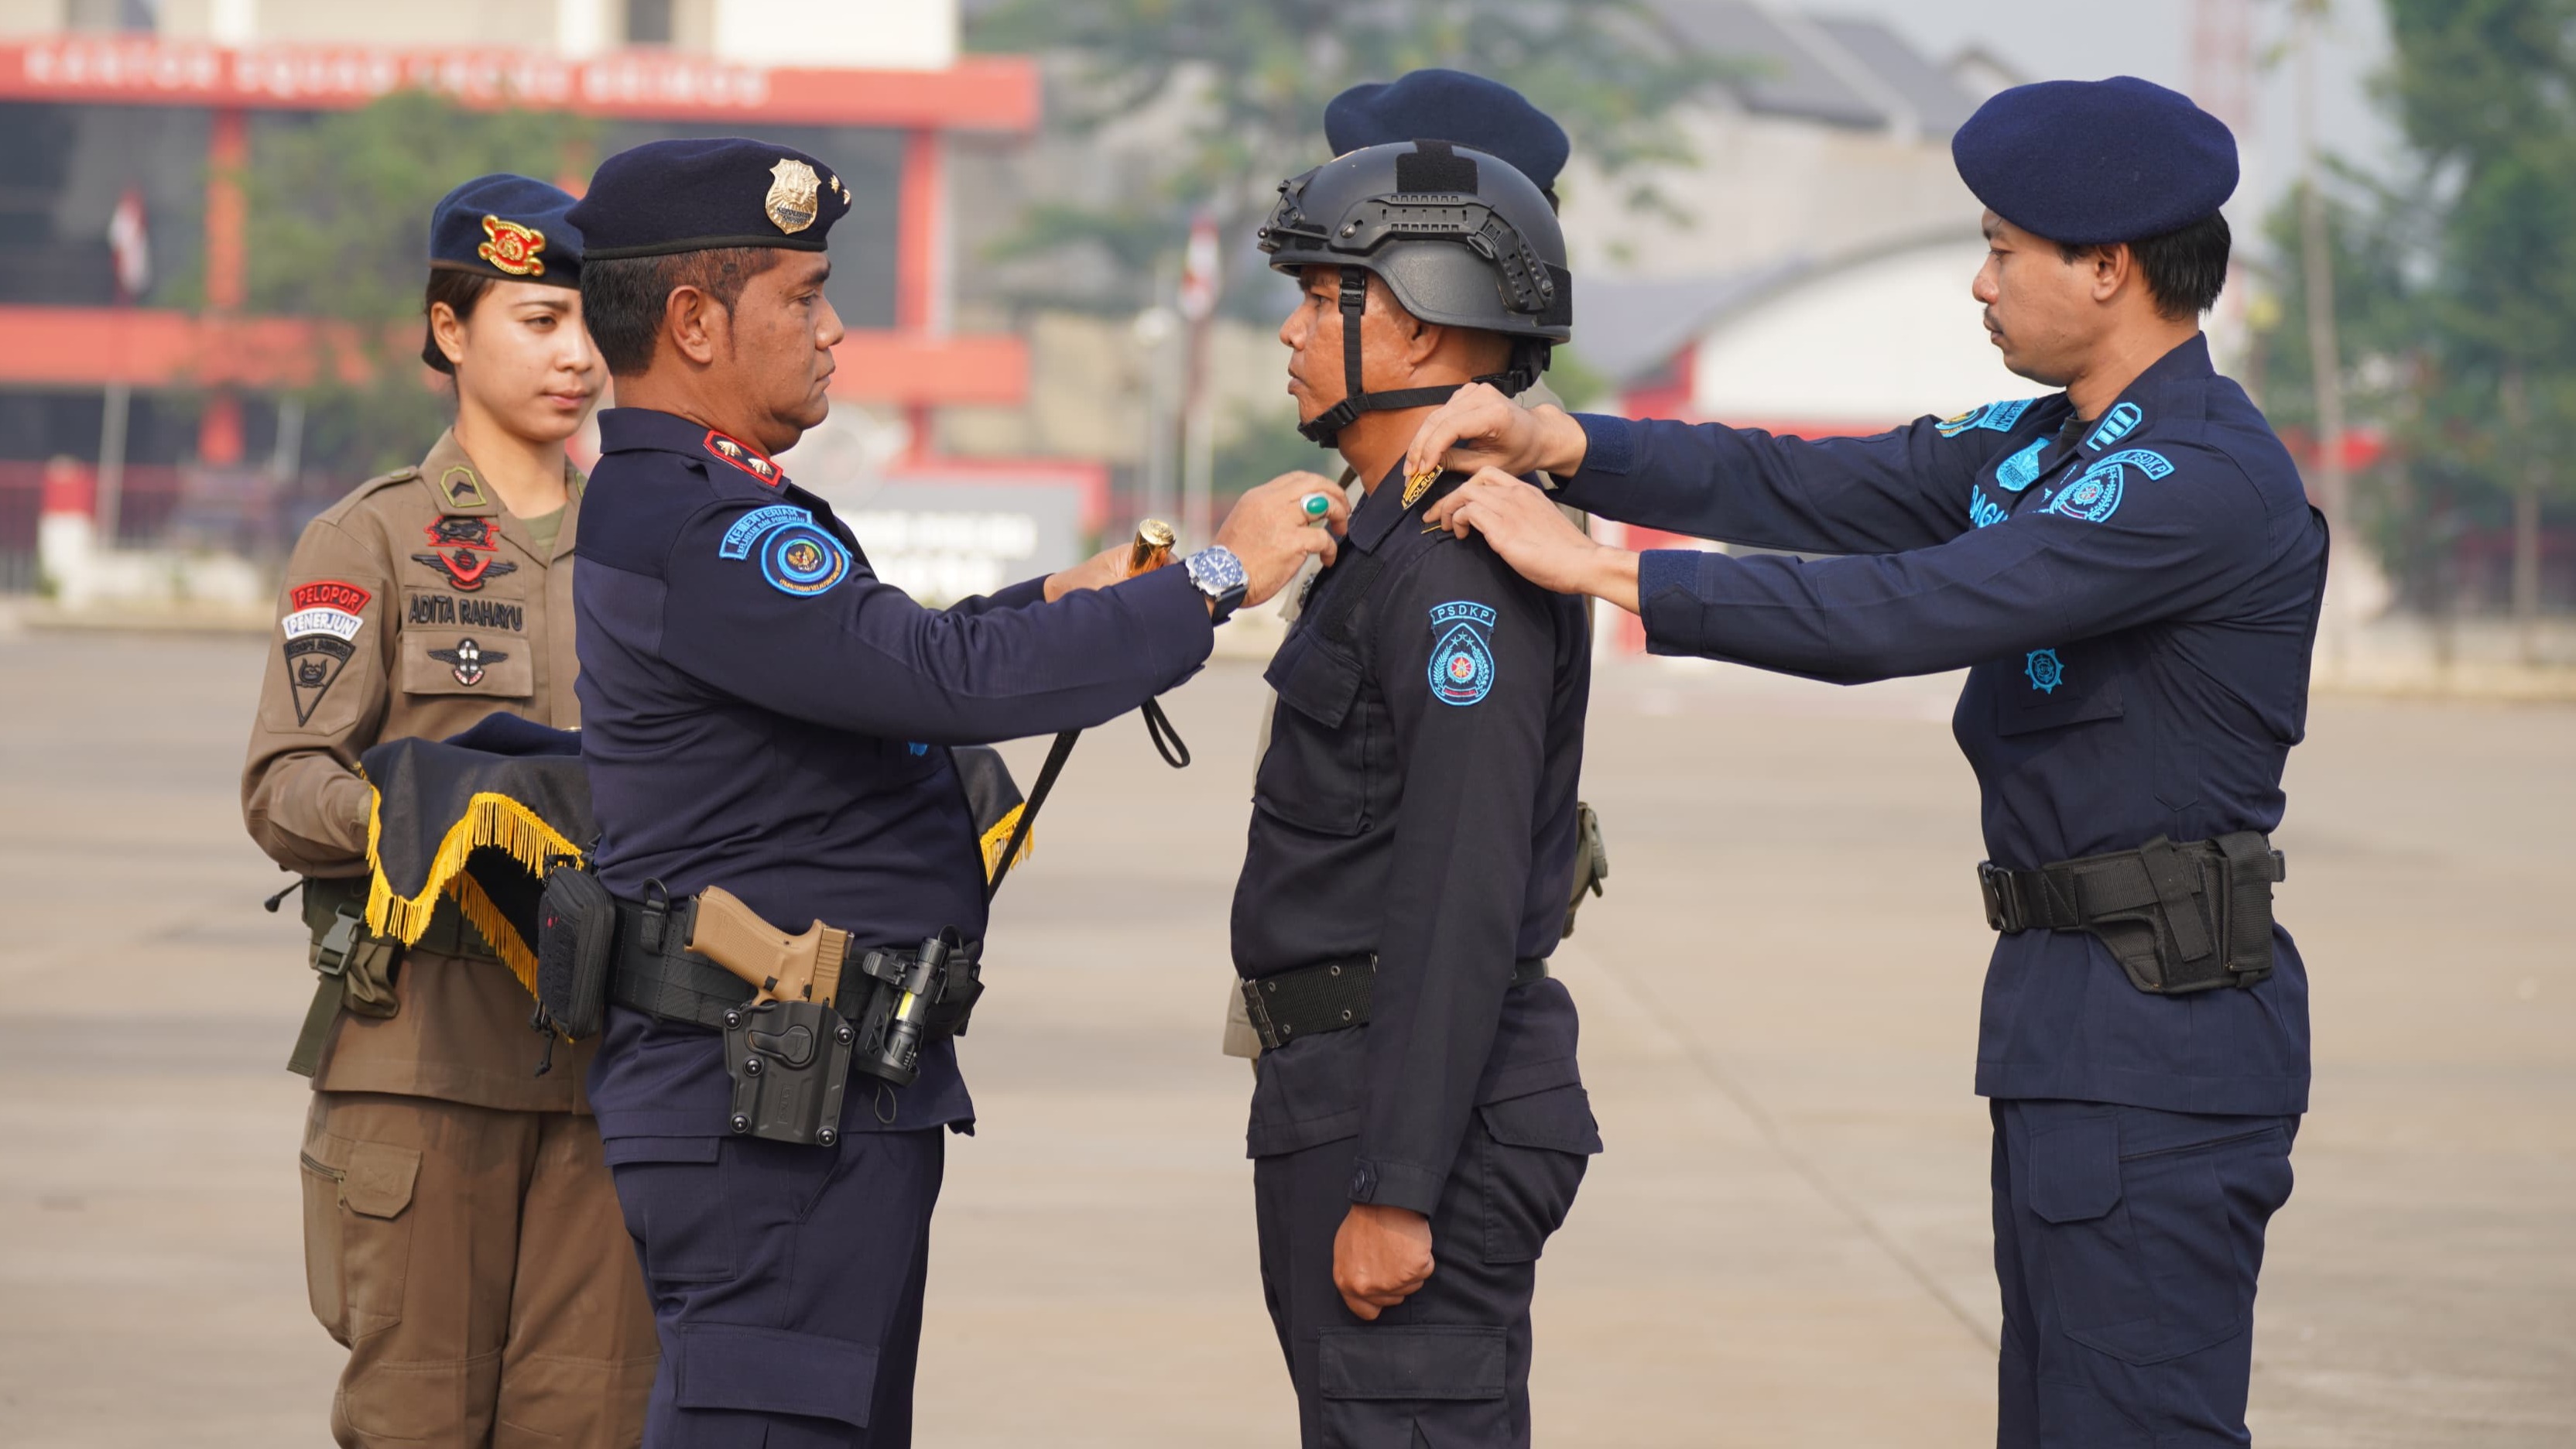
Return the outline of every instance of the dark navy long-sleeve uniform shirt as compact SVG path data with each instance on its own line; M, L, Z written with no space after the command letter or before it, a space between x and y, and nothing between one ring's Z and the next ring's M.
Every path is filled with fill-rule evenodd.
M1261 1057L1247 1141L1251 1156L1267 1156L1359 1136L1352 1198L1432 1213L1477 1106L1579 1083L1574 1003L1553 978L1511 988L1516 959L1545 958L1560 939L1574 865L1579 774L1591 655L1582 603L1520 580L1484 543L1424 528L1419 511L1461 481L1449 475L1407 510L1398 479L1382 483L1355 509L1340 559L1322 575L1267 674L1280 702L1259 769L1245 864L1232 911L1232 957L1244 979L1373 954L1378 967L1368 1025L1300 1040ZM1588 1110L1570 1099L1555 1126L1566 1150L1598 1150Z
M676 898L719 885L790 933L818 920L852 931L855 946L914 945L950 926L976 941L985 930L984 871L972 815L946 748L1100 724L1176 684L1198 669L1212 645L1206 602L1178 567L1045 604L1041 579L935 611L875 577L848 526L748 445L671 414L624 407L601 414L602 458L590 481L575 586L583 749L599 829L598 870L612 892L634 900L656 879ZM723 1136L729 1091L717 1033L614 1007L588 1086L604 1138ZM861 1107L844 1113L845 1132L968 1123L973 1115L950 1042L923 1051L920 1076L884 1114Z
M2197 336L2150 366L2098 419L2076 419L2064 395L2000 403L1867 438L1804 440L1745 430L1584 416L1589 453L1563 499L1617 520L1774 549L1850 556L1819 560L1652 550L1640 562L1640 598L1649 646L1847 683L1967 667L1953 730L1980 783L1986 849L1997 864L2020 869L2140 845L2159 834L2181 842L2279 825L2286 752L2302 737L2328 541L2288 455L2241 387L2215 374ZM1984 991L1976 1088L1989 1097L2082 1099L2188 1112L2274 1114L2303 1112L2310 1078L2306 975L2287 932L2275 927L2275 974L2258 986L2165 997L2136 991L2102 943L2079 931L2033 931L1999 937Z

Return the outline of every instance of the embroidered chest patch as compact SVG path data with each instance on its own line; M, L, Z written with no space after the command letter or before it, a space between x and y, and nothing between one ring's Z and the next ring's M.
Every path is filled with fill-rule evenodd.
M505 652L483 649L473 637L462 637L454 648L429 650L429 657L450 665L454 677L460 685L471 686L479 684L486 676L485 665L506 661L510 656Z
M2041 457L2048 445L2048 439L2037 439L2005 459L1996 468L1995 481L1999 486L2012 493L2020 493L2036 480L2042 470Z
M850 574L853 564L847 549L805 509L782 503L753 510L732 524L719 546L719 557L731 559L758 559L764 578L781 592L796 596L810 596L829 591Z
M432 551L412 554L413 560L438 570L456 590L467 592L479 591L488 579L515 572L516 564L497 558L497 543L491 518L443 516L424 528Z
M318 580L292 587L289 596L289 611L281 622L284 657L299 725L309 722L315 709L355 652L354 640L363 626L362 612L372 596L365 588L340 580Z
M2125 493L2127 467L2135 466L2149 479L2160 479L2174 472L2174 466L2163 455L2148 449L2127 449L2096 461L2079 477L2049 497L2042 511L2092 522L2106 522L2120 506Z
M1493 609L1474 602L1454 601L1432 608L1428 619L1436 641L1429 661L1428 682L1433 697L1446 705L1469 706L1486 699L1495 681L1496 667L1488 642L1498 617Z
M2050 695L2064 679L2064 666L2054 647L2029 652L2026 656L2025 673L2033 689Z

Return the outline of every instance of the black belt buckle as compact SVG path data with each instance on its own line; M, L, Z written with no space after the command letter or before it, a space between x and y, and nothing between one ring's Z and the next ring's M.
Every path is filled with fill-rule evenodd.
M1265 1051L1278 1051L1284 1044L1286 1035L1270 1015L1263 1000L1263 982L1248 980L1238 983L1247 1011L1247 1015Z
M1977 868L1978 881L1987 921L1990 928L2000 933L2012 933L2021 929L2013 906L2012 883L2009 872L1996 866L1990 861L1980 861Z
M733 1133L798 1144L832 1147L838 1142L842 1103L856 1042L856 1029L833 1007L813 1001L775 1001L728 1008L723 1015L726 1068L733 1087L728 1124Z

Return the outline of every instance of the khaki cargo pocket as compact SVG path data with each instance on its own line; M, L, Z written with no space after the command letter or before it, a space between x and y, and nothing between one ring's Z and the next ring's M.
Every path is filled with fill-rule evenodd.
M1507 1330L1501 1326L1426 1325L1401 1327L1370 1326L1322 1331L1318 1341L1318 1387L1327 1442L1350 1449L1414 1449L1421 1443L1436 1449L1457 1449L1511 1442L1512 1434L1508 1401Z
M1588 1166L1588 1156L1603 1150L1585 1088L1574 1084L1480 1105L1477 1111L1484 1130L1478 1146L1485 1208L1483 1260L1490 1263L1526 1262L1540 1258L1546 1239L1562 1226Z
M683 1409L735 1411L828 1419L861 1429L867 1428L879 1350L860 1343L817 1335L739 1325L682 1324L675 1335L675 1353L669 1365L675 1405Z
M2161 1363L2212 1346L2244 1330L2250 1296L2212 1289L2237 1279L2228 1203L2217 1169L2214 1141L2122 1158L2116 1118L2106 1115L2031 1134L2029 1145L2029 1206L2044 1223L2042 1246L2062 1331L2077 1342L2134 1366Z
M343 1345L396 1325L401 1319L412 1229L408 1209L414 1193L421 1156L419 1150L390 1144L361 1142L324 1134L301 1154L308 1304L326 1331Z

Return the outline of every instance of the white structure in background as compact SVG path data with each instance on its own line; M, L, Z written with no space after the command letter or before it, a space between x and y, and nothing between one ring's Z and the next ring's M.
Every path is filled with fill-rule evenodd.
M1992 58L1977 51L1944 68L1877 21L1820 18L1783 6L1735 0L1649 0L1674 41L1735 70L1722 86L1671 113L1670 124L1694 153L1694 166L1648 168L1610 179L1587 165L1579 147L1560 188L1578 292L1597 278L1702 278L1735 274L1793 255L1838 255L1975 219L1979 208L1955 173L1948 138L2003 78ZM1626 209L1624 198L1645 182L1683 213L1679 218ZM1589 358L1592 330L1579 299L1576 350Z
M259 570L246 560L229 554L158 549L110 549L101 546L84 487L76 497L61 495L51 488L38 525L38 566L48 591L62 610L117 609L165 610L177 605L213 605L229 609L258 610L270 603L270 592Z
M1982 237L1952 231L1826 261L1793 261L1726 278L1596 284L1585 296L1601 341L1584 355L1593 367L1610 373L1627 405L1642 411L1810 434L1870 433L1928 414L1948 415L1997 399L2032 396L2049 390L2007 371L1986 334L1969 286L1986 253Z

